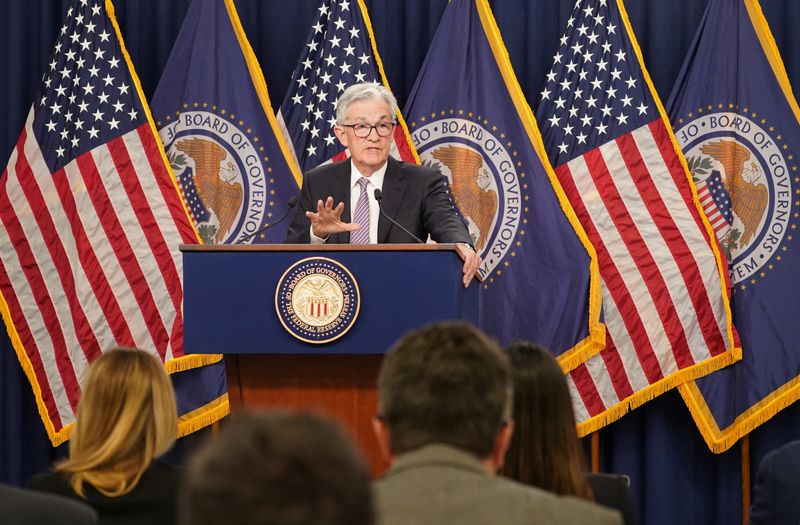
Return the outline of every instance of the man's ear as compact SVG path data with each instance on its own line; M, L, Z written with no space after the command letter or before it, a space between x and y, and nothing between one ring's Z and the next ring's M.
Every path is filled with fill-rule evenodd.
M334 128L334 132L340 142L345 148L349 147L347 133L346 135L345 129L337 125Z
M390 429L383 419L377 416L372 418L372 427L382 455L385 460L390 464L392 463L393 456L391 452L391 440Z
M514 426L513 420L507 420L499 431L495 439L494 449L492 451L490 455L490 460L495 473L503 466L508 448L509 448L513 434Z

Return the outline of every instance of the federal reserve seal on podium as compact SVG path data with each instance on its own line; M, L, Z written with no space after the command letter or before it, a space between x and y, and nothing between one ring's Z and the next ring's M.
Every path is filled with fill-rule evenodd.
M355 323L360 309L360 294L357 282L347 268L338 262L324 257L311 257L299 261L287 269L279 280L276 288L275 303L277 315L284 328L293 336L305 342L316 344L331 342L343 336Z

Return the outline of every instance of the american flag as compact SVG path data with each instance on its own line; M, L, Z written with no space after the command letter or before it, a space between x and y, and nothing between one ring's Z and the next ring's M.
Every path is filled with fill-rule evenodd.
M23 367L32 384L46 428L54 445L67 438L80 394L80 382L89 364L111 345L133 345L155 353L165 362L183 355L181 304L182 300L182 270L178 244L198 241L162 156L132 70L125 57L116 24L100 0L73 0L25 125L0 182L0 288L4 318Z
M346 159L349 154L334 135L336 101L344 90L355 83L376 82L388 86L373 37L366 9L360 0L323 0L292 78L292 83L277 115L280 127L302 171L306 171L324 163ZM398 111L398 121L390 154L394 157L407 162L417 162L405 123Z
M690 378L699 376L732 362L730 312L721 273L728 270L711 243L711 233L705 227L684 168L654 91L638 58L634 36L629 34L621 2L602 0L578 0L569 20L545 84L537 114L548 153L560 182L596 250L602 281L603 312L608 346L599 354L573 370L568 377L581 433L592 431L622 416L629 409Z
M708 220L718 237L722 238L729 229L733 221L730 197L722 182L719 171L714 170L708 178L697 184L698 197Z

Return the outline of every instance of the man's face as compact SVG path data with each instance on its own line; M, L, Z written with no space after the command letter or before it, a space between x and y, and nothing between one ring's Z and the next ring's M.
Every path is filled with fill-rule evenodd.
M335 126L335 133L343 145L349 149L353 163L360 173L365 176L370 176L385 164L389 155L392 135L384 137L379 136L376 130L370 130L370 134L365 138L356 137L352 127ZM344 123L350 125L359 124L376 125L380 123L389 123L394 121L394 117L389 106L381 100L363 100L352 103L347 110Z

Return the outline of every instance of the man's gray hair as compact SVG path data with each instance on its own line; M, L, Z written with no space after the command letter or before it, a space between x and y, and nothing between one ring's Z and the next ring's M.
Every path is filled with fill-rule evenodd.
M346 88L337 101L336 110L336 120L337 124L344 124L347 112L352 103L365 100L373 100L385 102L389 107L394 118L398 111L398 105L396 99L389 90L380 84L372 82L362 83L352 85Z

